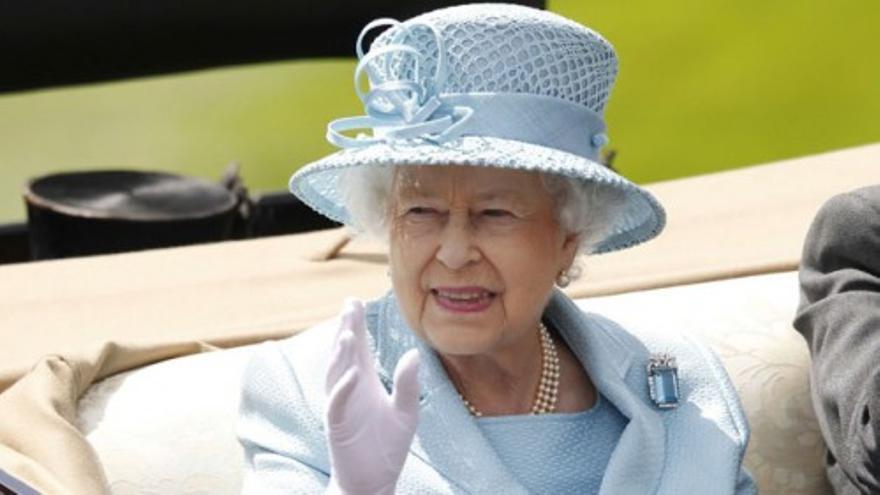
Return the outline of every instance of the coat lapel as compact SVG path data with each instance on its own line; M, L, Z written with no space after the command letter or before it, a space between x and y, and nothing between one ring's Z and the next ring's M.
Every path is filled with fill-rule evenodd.
M511 474L488 442L474 419L461 402L457 391L448 379L437 356L430 349L424 348L419 350L426 359L422 360L427 379L425 383L428 394L424 397L419 428L411 450L413 454L432 466L445 477L468 493L486 493L525 494L526 490Z
M646 377L642 382L645 389L641 394L635 393L633 385L627 385L627 380L637 382L644 375L650 352L620 328L611 328L615 324L601 318L588 316L562 293L557 291L551 299L546 315L552 325L557 328L585 368L595 386L629 421L609 461L600 490L601 494L653 494L658 490L666 455L666 433L664 423L658 412L645 401L647 394ZM623 342L624 337L634 342Z

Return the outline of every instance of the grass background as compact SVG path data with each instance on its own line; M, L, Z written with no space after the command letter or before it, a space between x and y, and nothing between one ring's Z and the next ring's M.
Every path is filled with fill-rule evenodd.
M739 0L600 1L590 0L550 0L548 8L594 28L615 44L620 60L620 75L606 113L613 147L619 151L615 166L633 180L643 183L732 168L880 141L880 64L876 28L880 23L880 3L875 0ZM77 87L0 95L0 222L19 220L25 216L20 193L27 178L62 170L124 167L176 171L208 178L218 178L228 161L241 162L246 183L254 191L283 189L292 170L334 150L322 139L328 119L361 113L351 86L353 59L273 63Z

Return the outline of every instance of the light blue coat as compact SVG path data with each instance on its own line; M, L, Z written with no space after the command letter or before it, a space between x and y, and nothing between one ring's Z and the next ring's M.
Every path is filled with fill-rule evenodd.
M608 465L599 493L618 495L675 494L751 494L757 491L741 463L748 440L748 426L735 392L720 362L706 347L684 336L646 333L637 337L601 316L584 313L561 292L554 292L544 317L558 330L582 364L599 391L629 420ZM246 455L244 493L323 493L330 468L322 418L325 412L324 375L338 322L334 319L290 339L263 344L251 361L245 373L238 434ZM398 493L475 494L519 494L527 492L500 460L464 406L435 354L409 332L392 293L367 305L367 323L377 361L377 369L383 382L389 387L398 358L414 345L421 349L421 409L418 429L396 489ZM648 397L646 366L651 352L667 352L677 357L682 401L677 409L659 410Z

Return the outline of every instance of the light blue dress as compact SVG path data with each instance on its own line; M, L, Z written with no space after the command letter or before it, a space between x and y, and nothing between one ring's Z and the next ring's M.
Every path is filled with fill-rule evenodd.
M593 494L598 493L607 465L627 422L626 418L611 404L599 394L593 407L583 412L540 415L523 415L479 418L476 422L489 443L516 479L524 485L530 493L547 494Z
M748 427L740 403L721 363L707 348L688 337L669 331L626 330L599 315L584 313L560 291L554 293L542 318L556 329L583 366L597 390L626 420L605 466L598 492L602 495L754 494L756 488L741 463L748 442ZM248 494L323 493L328 482L330 467L323 422L326 409L324 377L338 322L334 319L287 340L266 343L258 349L244 373L238 435L245 452L244 492ZM397 486L397 494L530 494L529 483L518 478L509 445L493 449L492 432L487 435L463 405L436 354L412 334L404 321L393 293L367 304L366 321L380 380L388 387L401 354L416 346L422 355L419 376L421 388L419 424ZM646 366L653 352L671 353L678 359L680 402L676 409L658 409L648 395ZM557 465L543 462L545 478L557 475Z

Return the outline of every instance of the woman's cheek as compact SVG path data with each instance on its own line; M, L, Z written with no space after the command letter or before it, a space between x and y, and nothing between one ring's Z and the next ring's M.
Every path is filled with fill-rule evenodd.
M425 243L414 237L405 237L393 241L391 249L392 255L391 266L393 287L399 297L406 297L407 305L411 307L408 312L412 313L415 306L422 306L427 293L424 291L426 271L431 259L430 251Z

